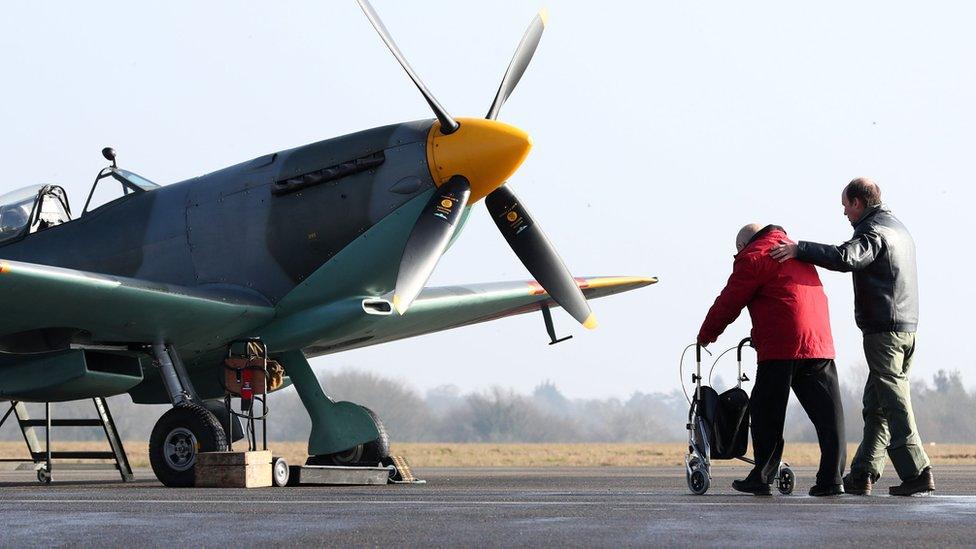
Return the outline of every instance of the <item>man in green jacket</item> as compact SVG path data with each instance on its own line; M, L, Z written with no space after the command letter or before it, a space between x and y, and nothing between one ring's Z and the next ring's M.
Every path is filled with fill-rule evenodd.
M793 258L831 270L853 273L856 321L863 334L863 345L869 369L863 400L864 431L862 440L851 464L851 473L843 478L846 493L868 495L883 471L886 450L903 484L889 489L890 494L906 496L934 491L934 482L929 461L918 434L910 397L909 373L915 349L915 335L918 318L918 299L915 245L907 229L881 202L879 185L867 178L856 178L847 185L842 194L844 213L855 229L852 239L838 246L803 241L793 244L784 241L770 251L770 255L781 262Z

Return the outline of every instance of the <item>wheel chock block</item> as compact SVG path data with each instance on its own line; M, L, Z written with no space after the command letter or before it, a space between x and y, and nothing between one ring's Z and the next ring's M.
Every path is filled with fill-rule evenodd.
M390 482L398 484L425 484L426 481L418 479L413 473L406 459L401 456L390 456L382 462L389 467L391 466L395 469L391 476Z
M247 452L203 452L196 455L195 472L195 487L220 488L255 488L272 486L272 458L270 450Z

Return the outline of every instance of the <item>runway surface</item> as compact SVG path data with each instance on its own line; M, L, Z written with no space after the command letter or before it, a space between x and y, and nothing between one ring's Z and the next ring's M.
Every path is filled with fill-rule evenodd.
M892 478L882 479L872 497L811 498L805 495L814 471L799 468L796 494L761 498L732 492L730 480L745 475L742 467L717 469L708 495L690 496L681 469L594 468L524 469L417 469L428 484L357 487L302 487L255 489L168 489L158 484L148 470L137 471L137 482L122 484L113 472L56 472L53 485L38 485L31 472L0 471L0 542L3 546L44 545L89 545L192 546L329 544L383 546L532 546L707 545L883 544L976 545L976 466L946 466L935 469L938 492L929 497L897 498L886 496Z

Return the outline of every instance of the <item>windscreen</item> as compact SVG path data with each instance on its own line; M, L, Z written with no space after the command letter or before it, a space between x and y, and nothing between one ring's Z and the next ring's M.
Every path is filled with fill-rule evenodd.
M17 237L23 233L28 223L38 194L43 185L37 185L21 188L0 196L0 243Z
M121 169L117 169L114 171L130 183L142 189L147 191L155 189L159 187L159 185L139 175L129 171Z

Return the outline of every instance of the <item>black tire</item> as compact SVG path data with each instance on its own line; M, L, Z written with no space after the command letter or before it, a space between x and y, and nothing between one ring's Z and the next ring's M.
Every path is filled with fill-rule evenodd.
M272 475L273 485L277 487L282 487L288 485L290 474L290 469L287 463L283 458L277 457L272 457Z
M688 476L688 486L692 493L696 495L702 495L706 493L710 484L710 480L707 472L702 469L696 469Z
M787 496L793 492L795 485L795 475L791 468L787 466L785 466L780 469L777 481L777 488L780 493Z
M194 466L196 454L200 452L222 451L227 449L226 434L216 417L204 407L192 402L184 402L166 412L157 422L152 431L149 442L149 456L152 469L158 480L168 487L189 487L195 484Z
M390 444L389 435L382 421L377 414L368 408L363 407L372 419L380 436L375 440L365 444L362 461L363 464L376 465L386 458L390 456Z
M361 466L375 466L390 455L390 447L389 436L382 421L377 414L367 407L363 407L373 421L379 434L378 438L372 441L358 445L348 450L323 456L310 456L305 464L312 465Z

